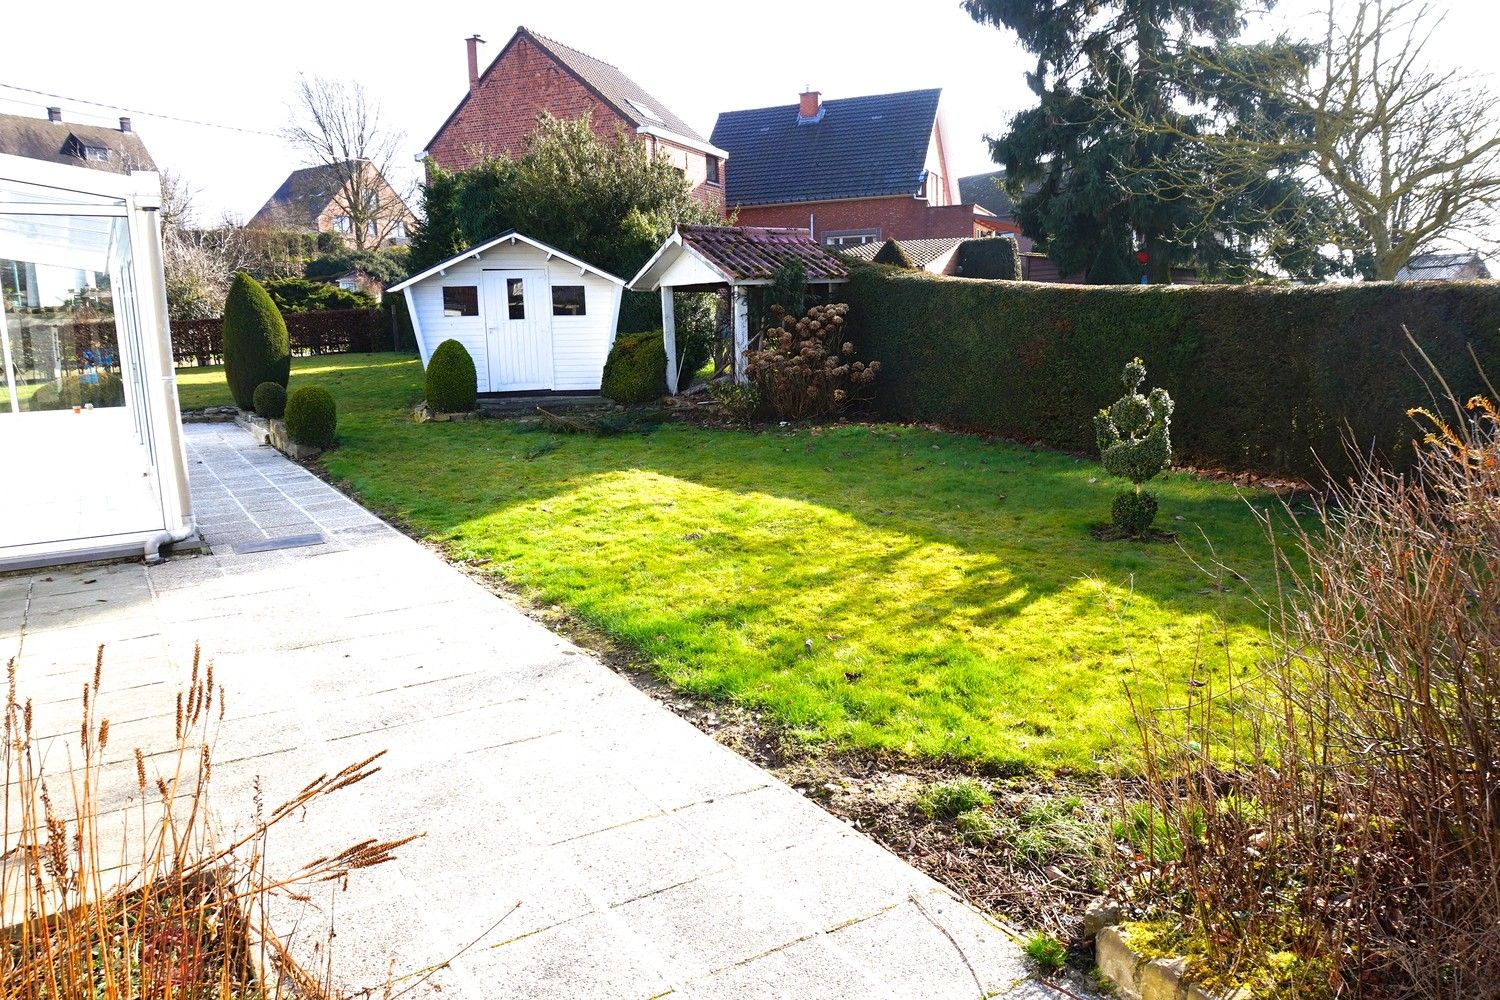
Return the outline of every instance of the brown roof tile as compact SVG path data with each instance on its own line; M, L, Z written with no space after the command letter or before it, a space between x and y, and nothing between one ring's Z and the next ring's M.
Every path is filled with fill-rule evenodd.
M733 279L740 281L770 280L783 265L795 260L801 261L808 280L814 282L848 278L848 269L838 257L812 239L807 229L684 225L678 228L683 242Z

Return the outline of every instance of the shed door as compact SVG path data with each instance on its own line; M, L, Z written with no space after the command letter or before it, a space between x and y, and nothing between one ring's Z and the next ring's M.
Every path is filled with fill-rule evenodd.
M485 270L482 275L489 372L489 390L495 392L534 390L551 390L554 386L549 296L547 272L540 270Z

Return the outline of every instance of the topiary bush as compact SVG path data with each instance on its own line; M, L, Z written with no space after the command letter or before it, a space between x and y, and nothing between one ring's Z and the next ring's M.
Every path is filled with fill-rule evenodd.
M254 412L260 416L270 419L281 419L284 415L287 403L287 388L276 382L265 382L257 386L253 394Z
M246 273L240 272L235 276L225 301L223 320L223 331L225 375L236 405L243 410L253 410L255 388L265 382L276 382L284 387L288 384L291 358L288 331L281 313L265 289Z
M430 410L441 413L460 413L472 411L477 403L477 373L473 359L465 347L456 340L448 339L439 344L429 359L424 381L427 404Z
M337 422L335 401L330 393L320 386L313 385L300 388L291 394L285 406L285 421L288 435L295 443L310 447L326 448L334 443Z
M887 240L873 258L874 263L892 266L909 270L915 269L916 266L909 256L896 240Z
M973 239L960 244L955 273L966 278L1015 280L1022 280L1021 254L1015 237L1008 235Z
M666 354L661 330L620 336L608 355L602 376L601 393L607 398L622 404L644 403L657 400L666 394Z
M1141 485L1168 468L1171 457L1170 425L1174 404L1166 390L1159 387L1152 389L1149 396L1141 394L1140 388L1145 379L1146 369L1138 356L1125 365L1122 376L1126 394L1096 415L1093 422L1104 468L1113 475L1133 481L1135 490L1121 493L1114 502L1112 511L1115 527L1136 538L1145 534L1158 511L1155 498L1141 490Z

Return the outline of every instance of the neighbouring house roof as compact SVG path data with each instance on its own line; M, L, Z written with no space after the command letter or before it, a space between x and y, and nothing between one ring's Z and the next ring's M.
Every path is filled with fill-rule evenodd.
M1010 219L1014 216L1014 206L1008 193L1000 186L1004 182L1005 174L1003 169L959 178L960 200L966 203L976 203L985 208L998 217Z
M134 171L156 171L157 167L138 135L113 128L51 121L24 116L0 114L0 153L126 175ZM105 159L90 158L86 152L86 148L107 150Z
M318 219L338 194L342 183L340 171L331 165L317 165L296 170L290 173L270 198L245 225L252 228L261 227L318 230ZM411 212L393 188L387 194L401 205L404 215L409 216Z
M807 229L696 225L681 225L628 285L634 290L656 290L662 275L684 254L691 256L708 268L720 281L730 284L769 284L783 265L800 260L808 281L815 283L842 282L848 279L848 268L838 257L813 239Z
M934 89L823 101L819 118L802 122L797 104L721 113L710 141L728 152L733 167L727 173L726 202L730 205L776 204L915 194L922 185L927 154L936 122L940 90Z
M1487 264L1477 252L1461 253L1437 253L1414 256L1404 268L1397 270L1396 281L1487 279L1491 277Z
M519 39L526 38L548 55L635 127L663 130L700 144L707 142L699 133L616 67L547 37L539 35L521 26L480 75L479 87ZM472 89L459 103L424 147L429 149L473 96Z
M576 258L556 248L512 230L486 242L475 246L428 269L386 289L387 294L401 291L449 268L455 264L468 258L480 256L486 251L503 243L523 243L543 252L549 257L557 257L572 265L619 285L625 285L624 280Z
M844 255L871 262L884 246L886 242L896 242L915 267L924 268L933 261L950 253L958 246L974 237L934 238L887 241L875 241L842 250Z

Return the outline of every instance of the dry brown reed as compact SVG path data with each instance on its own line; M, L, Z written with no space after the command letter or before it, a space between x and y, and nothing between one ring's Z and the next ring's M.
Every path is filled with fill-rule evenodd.
M105 650L100 647L83 694L76 749L69 746L67 770L50 778L42 766L50 747L33 729L33 705L18 693L16 662L10 661L4 716L4 850L0 863L0 935L0 994L8 1000L262 1000L274 997L327 998L329 981L303 970L264 920L265 905L278 895L303 900L308 886L346 879L351 872L385 863L412 837L391 841L367 839L283 873L269 874L265 852L268 830L304 809L379 772L378 754L309 782L296 795L260 816L244 834L218 843L211 829L209 805L213 735L224 709L224 693L214 686L213 666L195 652L188 684L177 696L174 741L166 753L132 752L136 797L117 836L119 814L106 814L101 791L110 726L100 707Z
M1260 996L1392 998L1500 997L1500 417L1488 399L1473 399L1448 416L1412 411L1431 431L1415 471L1402 476L1365 457L1357 474L1305 514L1281 553L1275 654L1251 676L1190 684L1186 704L1167 710L1137 704L1145 800L1128 807L1121 827L1136 848L1127 889L1143 914L1172 926L1170 946L1200 956L1199 973L1213 981L1246 983Z

